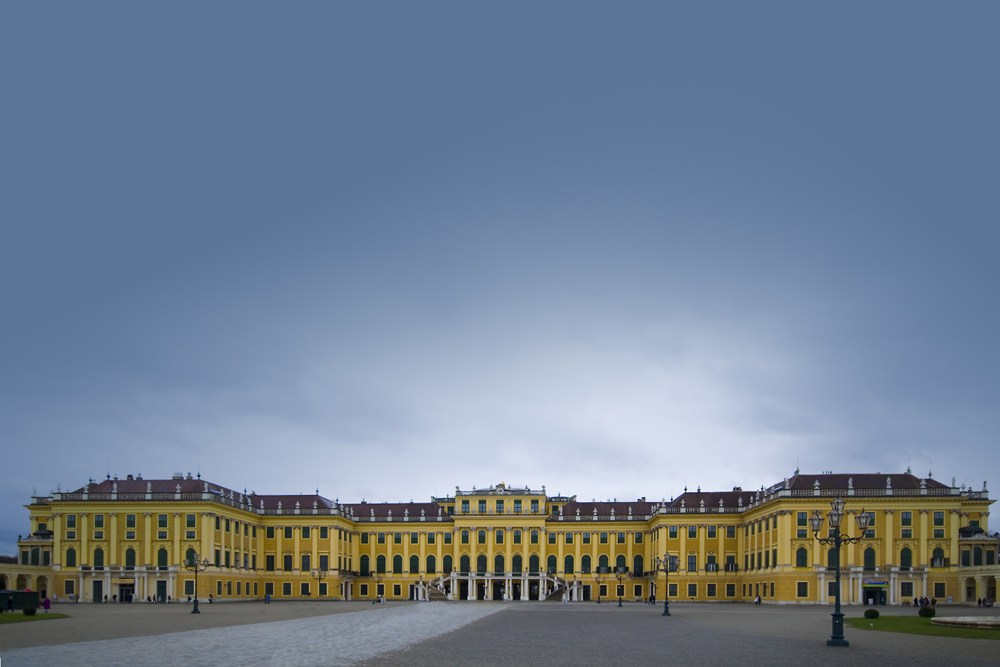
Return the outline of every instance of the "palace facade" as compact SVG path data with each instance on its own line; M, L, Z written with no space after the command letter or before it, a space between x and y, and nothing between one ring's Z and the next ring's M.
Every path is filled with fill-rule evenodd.
M0 564L0 588L32 588L45 596L86 601L212 597L218 601L262 598L350 600L401 599L596 601L603 598L646 599L651 595L685 601L750 601L759 595L764 603L832 604L837 553L817 541L808 523L815 510L826 516L835 497L847 501L842 531L859 538L855 516L864 510L872 518L862 542L843 547L839 560L844 604L895 604L923 596L957 604L995 597L1000 536L987 533L990 500L985 486L979 492L910 474L797 474L791 477L757 491L687 491L668 502L634 501L588 502L504 483L419 503L338 503L318 495L249 495L187 475L175 474L171 479L111 478L71 491L33 497L30 506L31 535L19 540L18 564ZM202 562L197 578L189 565Z

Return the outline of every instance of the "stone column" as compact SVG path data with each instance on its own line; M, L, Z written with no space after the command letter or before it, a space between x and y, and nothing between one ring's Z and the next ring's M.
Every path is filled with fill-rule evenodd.
M293 525L293 548L294 552L293 561L293 573L297 574L301 574L301 525ZM293 594L294 592L294 584L293 586Z
M82 513L78 515L78 533L80 537L81 549L80 557L78 562L82 565L86 564L93 565L92 556L89 550L89 530L87 524L87 513Z
M62 552L61 539L62 541L61 513L53 513L52 517L54 538L53 539L53 563L57 568L62 566ZM16 585L16 581L11 583L11 588Z
M146 566L152 566L152 548L151 544L152 534L151 519L152 513L146 511L143 515L143 552L142 559L138 562L142 562Z
M884 539L885 551L881 560L884 565L888 566L897 565L895 554L894 527L894 509L886 509L884 512L884 529L885 541Z
M117 565L121 562L119 558L118 549L118 538L117 513L109 513L109 528L110 532L109 537L109 564L113 565Z
M174 519L174 533L172 537L173 555L172 564L181 564L181 541L183 536L181 518L181 513L176 512L173 513Z
M919 509L919 516L920 523L919 536L918 559L919 565L924 568L928 568L931 561L928 545L929 533L929 509ZM925 590L924 596L927 595Z

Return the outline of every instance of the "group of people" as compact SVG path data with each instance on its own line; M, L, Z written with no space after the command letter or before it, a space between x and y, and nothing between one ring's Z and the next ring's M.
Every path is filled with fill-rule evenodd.
M373 604L384 604L385 600L384 596L378 594L376 598L373 602Z
M655 593L650 593L646 602L646 604L651 605L655 605L656 603L656 598Z
M925 596L920 598L913 598L913 606L916 607L936 607L936 598L929 598Z
M992 607L995 601L991 598L981 598L977 600L978 606L983 607Z

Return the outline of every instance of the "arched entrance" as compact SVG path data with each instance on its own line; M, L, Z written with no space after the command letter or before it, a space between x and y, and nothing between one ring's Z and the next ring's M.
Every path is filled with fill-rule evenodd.
M16 581L16 590L26 590L29 586L28 578L24 575L18 575Z
M966 593L965 600L967 602L975 602L977 598L976 584L976 580L970 577L965 580L965 589Z
M47 597L48 587L48 578L44 576L40 576L36 578L35 584L35 588L39 593L40 599L44 599Z

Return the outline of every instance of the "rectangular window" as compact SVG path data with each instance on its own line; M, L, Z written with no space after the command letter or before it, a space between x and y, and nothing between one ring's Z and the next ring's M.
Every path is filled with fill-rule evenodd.
M215 518L215 530L220 530L221 524L221 517L217 516Z
M252 558L252 564L251 566L253 570L257 570L257 555L253 553Z
M275 531L273 526L269 526L267 527L266 528L266 534L265 532L266 539L274 539L275 537Z
M537 529L533 529L530 533L530 544L538 544L539 540L538 539L539 535Z
M697 584L689 583L687 587L687 595L690 597L697 597Z
M168 531L164 530L161 530L157 532L157 539L160 540L167 540L168 538Z
M126 514L126 528L136 528L136 514Z
M300 595L307 598L310 594L310 587L308 582L301 582L300 587Z
M385 540L386 538L385 533L381 532L377 534L377 544L385 544Z
M487 500L480 500L478 504L478 514L487 514Z
M775 582L770 582L770 597L774 597Z
M532 499L531 502L531 512L534 513L538 513L539 509L539 501L536 499Z
M368 595L368 584L361 584L360 589L360 594L363 598L364 597Z
M402 593L401 592L401 584L394 584L393 587L393 595L396 597L400 597Z
M325 582L323 582L319 584L319 595L322 596L326 596L328 593L328 584Z
M514 500L514 513L519 514L522 512L522 501L520 500Z
M185 533L185 539L188 540L193 540L197 539L196 535L196 531L192 530L187 530Z
M565 544L573 544L573 533L571 532L566 532L565 535Z
M933 526L944 526L944 511L934 511L933 516Z
M301 554L301 567L300 569L304 572L309 572L311 569L311 558L309 554Z
M713 525L707 526L707 539L717 539L717 526Z
M707 597L716 597L716 584L712 583L707 584L707 594L706 592Z
M504 529L499 529L495 531L495 544L499 545L504 543Z
M634 535L634 538L635 544L641 544L643 541L643 533L640 531L636 531Z
M94 528L104 528L104 514L94 514Z
M434 545L436 542L436 534L432 532L426 534L426 543L429 545Z
M552 532L548 532L548 543L551 544L556 544L556 533Z
M75 529L77 526L77 515L73 514L66 515L66 528L71 529ZM128 515L132 517L133 524L132 525L134 528L134 519L135 515Z
M697 571L697 556L692 554L688 556L687 571L692 572Z
M285 596L292 596L292 586L291 582L282 582L282 594Z
M283 534L284 539L292 540L293 536L293 531L292 527L288 526L283 528L284 536Z
M283 571L289 572L293 570L293 554L285 554L283 557Z
M608 533L606 532L601 532L600 535L600 544L607 544L608 542Z
M215 554L214 563L215 567L220 567L221 565L221 550L219 549L215 549L214 556Z
M241 595L242 586L242 582L238 581L236 583L236 595L239 596Z
M688 527L688 539L695 539L698 537L697 533L698 527L690 524Z
M942 539L945 537L944 533L945 533L944 529L933 529L933 537L936 539Z
M465 529L463 529L461 533L461 544L469 544L469 531Z
M912 526L912 511L902 511L901 513L900 526Z
M808 529L799 528L798 530L797 528L797 536L796 534L797 539L808 539Z
M668 586L668 597L678 597L678 584L674 583L670 583Z
M521 544L522 537L521 530L515 529L513 532L513 544Z
M231 522L229 518L225 519L225 532L231 532ZM162 515L160 516L164 516L166 515Z
M497 501L496 499L496 513L499 514L503 514L504 510L504 502L502 499L498 499Z
M370 533L365 532L361 533L361 544L369 544L369 534Z
M913 587L913 582L901 582L900 586L900 590L901 596L904 600L908 598L914 598Z
M799 511L797 514L796 525L799 527L808 527L808 521L807 512Z
M946 584L943 582L934 582L934 598L945 599L946 597Z
M797 582L797 597L804 598L808 597L808 582Z
M304 525L301 529L301 539L311 539L310 527Z
M419 533L415 532L411 532L410 535L410 544L419 544Z
M266 582L264 586L265 595L273 597L274 593L274 584L271 582Z
M99 540L103 540L104 538L104 531L102 530L100 531L94 531L94 538L92 539Z
M901 529L901 539L912 539L912 529Z
M135 540L136 538L136 531L132 530L126 530L125 533L125 539L128 540ZM71 537L68 533L67 535L71 538Z
M731 584L726 584L726 597L735 597L736 591L735 584L729 583Z
M470 505L469 500L462 500L462 513L464 514L468 514L470 510Z
M582 535L582 543L585 544L591 544L591 533L589 532L584 532Z
M865 538L867 539L871 539L875 538L875 531L874 529L870 529L865 531Z
M979 527L979 520L970 520L969 522L969 526L972 527Z
M674 525L668 526L668 537L671 539L676 539L678 536L678 526Z
M393 535L393 540L394 544L402 544L402 533L400 532L395 532Z
M601 584L599 588L599 596L602 597L606 597L607 595L607 585L603 584Z
M329 539L329 528L325 526L321 526L323 527L320 527L320 533L319 535L320 539Z
M252 531L251 529L252 536L253 538L257 538L257 526L252 526ZM256 582L254 585L256 586Z
M234 530L233 532L238 535L240 532L240 522L238 521L234 521ZM236 583L239 584L239 582Z
M445 532L443 535L444 541L442 542L446 545L448 545L452 544L452 533L450 532Z
M231 557L231 552L227 550L226 552L225 550L225 567L230 567Z
M329 555L323 554L319 558L319 569L322 571L329 571Z
M837 593L837 588L836 581L828 581L828 597L832 599L836 597Z
M643 597L642 586L641 584L638 584L634 585L634 596L637 600Z
M727 539L735 539L736 535L736 526L726 526L726 535Z
M626 540L626 536L625 532L624 532L619 531L617 535L617 543L620 544L625 544Z

